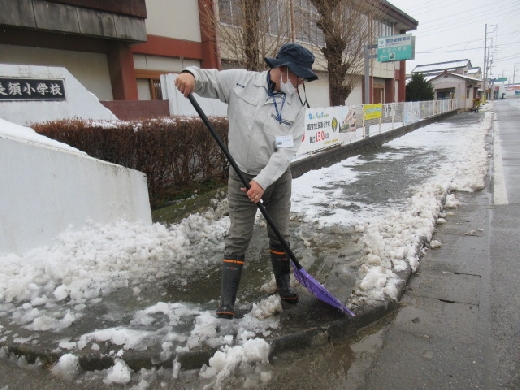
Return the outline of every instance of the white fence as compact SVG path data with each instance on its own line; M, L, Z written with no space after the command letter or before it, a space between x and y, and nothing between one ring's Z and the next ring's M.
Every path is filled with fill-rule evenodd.
M445 113L457 110L457 101L453 99L385 104L357 105L320 108L307 108L305 125L306 127L304 140L298 152L298 156L310 154L334 146L347 144L429 118Z
M453 99L385 104L357 105L319 108L310 108L306 110L305 133L304 141L300 147L296 158L334 146L347 144L390 130L407 125L457 109L457 101ZM177 91L174 85L175 80L178 74L161 74L161 84L164 98L169 100L170 116L194 116L198 115L187 99ZM227 116L227 105L216 99L209 99L196 96L199 103L207 116Z

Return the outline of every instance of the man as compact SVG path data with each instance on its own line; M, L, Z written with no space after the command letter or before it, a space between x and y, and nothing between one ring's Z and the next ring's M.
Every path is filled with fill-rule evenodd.
M231 224L226 240L222 270L222 282L221 301L216 313L219 318L233 319L235 313L234 306L247 248L252 237L257 206L260 199L287 243L290 212L291 182L290 163L302 142L304 131L305 102L300 98L299 87L305 81L312 81L318 78L312 70L314 56L310 51L296 43L284 44L275 58L264 58L271 70L259 73L241 69L220 71L212 69L185 68L175 81L176 88L187 97L192 91L204 97L217 98L228 104L229 134L229 150L241 171L249 181L250 189L246 189L235 171L230 167L228 187L229 213ZM290 263L283 247L273 231L268 226L268 232L271 260L279 295L285 303L298 303L298 294L290 287Z

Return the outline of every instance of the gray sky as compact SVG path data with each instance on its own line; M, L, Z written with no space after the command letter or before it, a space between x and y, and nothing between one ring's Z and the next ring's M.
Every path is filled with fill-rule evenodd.
M416 65L421 65L452 60L469 59L473 66L480 66L483 70L484 62L484 45L485 27L487 23L487 47L492 46L489 57L493 59L490 77L508 77L512 83L515 64L516 68L515 82L520 82L520 0L387 0L392 4L418 21L419 25L417 30L409 32L416 37L416 60L407 61L407 70L408 74Z

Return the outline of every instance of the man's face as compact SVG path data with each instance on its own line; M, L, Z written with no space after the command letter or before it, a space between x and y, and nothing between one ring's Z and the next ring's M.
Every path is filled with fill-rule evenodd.
M285 83L289 80L296 89L300 84L301 86L305 80L305 79L299 77L290 70L289 67L282 67L286 69L281 69L282 82L286 82Z

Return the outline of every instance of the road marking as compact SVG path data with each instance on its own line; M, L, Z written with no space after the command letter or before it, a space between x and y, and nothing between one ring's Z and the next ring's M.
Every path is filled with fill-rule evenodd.
M494 186L494 194L493 198L494 204L500 205L501 204L508 204L507 190L505 185L505 181L503 171L502 157L501 150L501 144L499 138L499 129L498 123L496 120L496 112L495 114L494 129L494 133L493 137L494 141L494 145L493 149L494 153L494 170L493 174Z

